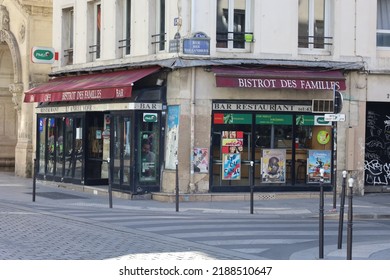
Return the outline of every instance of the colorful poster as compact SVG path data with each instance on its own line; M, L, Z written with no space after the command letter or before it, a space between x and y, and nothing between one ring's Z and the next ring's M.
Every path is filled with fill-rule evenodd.
M235 153L239 153L243 151L243 131L222 131L222 139L221 143L222 149L222 154Z
M167 126L168 130L166 134L166 140L167 146L166 144L165 167L167 169L176 169L176 164L178 151L179 131L179 126L180 106L178 105L172 105L168 107L167 122Z
M319 183L320 181L320 169L323 168L324 170L324 183L330 183L331 181L331 150L309 150L309 157L307 162L308 178L307 176L308 183Z
M263 149L261 169L262 178L262 182L267 183L286 183L286 149Z
M194 172L199 173L208 173L209 159L208 153L208 149L206 148L194 148Z
M241 155L238 153L235 153L231 154L223 154L222 156L223 160L222 171L223 176L222 180L238 180L240 179L241 171Z

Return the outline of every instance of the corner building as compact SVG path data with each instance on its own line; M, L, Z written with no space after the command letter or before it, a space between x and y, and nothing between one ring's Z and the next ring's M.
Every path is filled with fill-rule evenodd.
M385 95L388 76L387 22L377 20L389 1L378 1L374 3L326 0L278 1L228 0L222 1L130 1L83 1L61 0L53 2L53 46L60 55L50 74L51 80L25 92L25 103L34 103L37 118L35 152L38 165L38 178L87 185L112 183L114 189L134 194L149 192L173 193L175 187L176 173L178 169L180 193L249 192L252 186L257 192L317 191L322 170L325 190L330 191L341 186L341 172L346 169L355 180L355 193L386 191L388 185L386 167L390 159L370 141L370 137L386 146L388 122L385 108L390 99ZM335 89L342 94L344 102L340 114L333 114Z

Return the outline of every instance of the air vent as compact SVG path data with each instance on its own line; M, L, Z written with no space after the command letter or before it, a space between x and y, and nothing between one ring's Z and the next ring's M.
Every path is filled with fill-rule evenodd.
M315 99L313 100L312 101L312 112L315 113L333 113L333 100L325 99L326 100L319 99Z

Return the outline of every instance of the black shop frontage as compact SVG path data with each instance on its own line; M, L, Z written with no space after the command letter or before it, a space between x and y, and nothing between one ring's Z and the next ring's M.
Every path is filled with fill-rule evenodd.
M166 104L166 86L155 86L160 68L156 67L75 76L59 77L53 79L46 84L34 88L26 93L25 102L37 102L36 153L36 173L38 179L86 185L107 185L110 178L112 188L123 192L136 193L142 193L160 190L160 168L163 156L163 129Z

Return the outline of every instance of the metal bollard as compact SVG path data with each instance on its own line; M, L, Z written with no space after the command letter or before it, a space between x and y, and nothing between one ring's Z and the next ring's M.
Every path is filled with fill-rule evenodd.
M353 197L353 188L354 180L353 178L349 178L348 182L349 186L349 202L348 217L347 236L347 260L352 260L352 227L353 221L352 223L353 217L352 201Z
M35 202L36 196L36 176L37 170L36 170L37 168L36 159L34 159L33 164L33 170L32 168L33 176L33 186L32 201Z
M344 213L345 197L346 183L347 171L344 170L342 173L343 174L342 187L341 197L340 206L339 220L338 239L338 249L341 249L342 247L342 241L343 229Z
M324 176L324 170L322 167L320 170L320 197L319 216L319 259L323 259L324 257L324 192L323 188Z
M104 162L107 162L108 166L108 186L109 202L109 208L113 208L113 204L112 191L112 176L111 172L112 173L110 169L110 158L106 158L108 159Z
M179 184L178 167L178 161L175 162L176 166L176 184L175 188L176 196L175 194L176 206L176 212L179 212Z
M253 174L253 169L254 163L252 160L250 163L250 214L253 214L254 212L254 191Z

